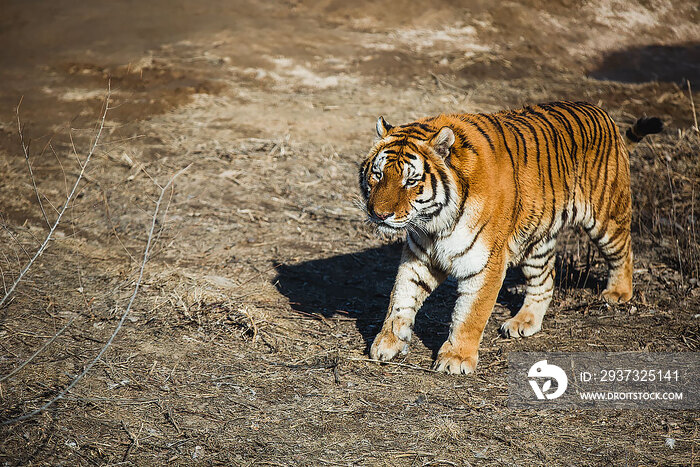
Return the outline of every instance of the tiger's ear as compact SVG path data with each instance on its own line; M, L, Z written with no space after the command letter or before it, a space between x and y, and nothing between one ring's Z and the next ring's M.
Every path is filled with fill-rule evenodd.
M434 149L441 157L445 158L449 156L451 147L452 147L455 141L455 136L453 130L449 127L446 126L442 128L432 140L431 143Z
M377 121L376 124L376 129L377 135L379 138L383 138L393 127L393 126L389 124L384 120L383 116L380 116Z

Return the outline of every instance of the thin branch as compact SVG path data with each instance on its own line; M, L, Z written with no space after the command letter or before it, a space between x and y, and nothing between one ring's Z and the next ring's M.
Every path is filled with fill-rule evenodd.
M94 142L87 156L85 161L81 166L81 170L74 184L71 192L65 201L56 219L44 241L30 261L23 268L13 284L0 301L0 310L7 300L14 291L16 287L23 278L39 256L41 255L48 246L51 237L61 221L62 217L73 198L85 172L87 166L92 156L99 141L104 125L108 108L109 100L111 93L111 87L108 83L108 89L105 101L104 109Z
M5 251L0 251L0 254L2 254L5 261L8 266L12 266L12 263L8 257L4 252ZM4 289L7 290L7 288L5 285ZM15 251L14 252L17 256L17 252Z
M148 260L162 200L166 191L174 182L176 178L190 167L190 164L173 175L165 186L161 188L161 192L155 206L146 246L143 255L138 277L128 304L111 336L96 356L84 369L81 373L77 376L58 394L40 407L24 415L8 420L3 421L0 425L10 425L30 418L42 412L61 399L84 377L101 358L110 346L118 333L121 329L130 311L134 301L138 293L143 276L145 267Z
M1 214L0 216L0 224L3 228L17 244L20 248L25 253L27 257L31 257L30 253L28 252L22 244L14 233L8 227L6 222L2 216Z
M23 97L22 97L16 108L16 115L20 140L24 155L26 164L31 178L33 189L46 224L50 227L51 224L44 209L33 172L30 161L28 146L25 144L22 125L19 112Z
M4 272L2 269L2 267L0 267L0 276L2 280L3 289L6 293L7 289L6 283L5 279Z
M170 195L164 211L164 216L167 216L168 211L170 207L171 201L172 203L172 198L174 194L174 188L175 187L171 186ZM162 235L165 229L160 229L158 233L158 235L155 242L159 242Z
M436 74L431 72L430 74L437 83L439 87L446 86L451 89L457 91L464 92L469 98L473 92L469 90L450 83L441 78Z
M687 80L687 84L689 97L691 105L692 112L694 120L694 126L693 128L696 132L700 132L700 127L698 126L698 122L697 115L694 102L693 100L693 96L691 88L691 84L690 80Z
M16 237L16 235L11 233L7 221L0 212L0 222L6 231L12 236ZM37 237L32 233L32 229L26 229L26 233L28 233L37 244L41 243ZM24 251L28 258L31 258L31 254L28 253L24 247L20 245L20 246ZM25 224L27 221L25 219ZM20 266L21 269L21 263Z
M98 187L102 193L106 215L109 224L115 237L124 250L127 254L133 263L137 263L137 261L129 251L124 244L118 234L115 227L114 223L112 222L111 215L107 195L104 189L98 183ZM166 213L167 216L167 210Z
M30 357L26 360L14 370L8 374L0 378L0 382L4 381L11 377L18 372L34 359L41 352L58 338L73 322L77 316L75 316L49 340Z
M65 192L66 198L69 194L68 189L68 184L65 170L51 142L49 142L49 147L51 150L61 169L63 176L64 180Z
M42 193L41 195L51 207L55 212L57 215L59 211L58 210L53 204L47 196Z
M382 361L374 359L366 358L347 358L347 360L352 361L363 362L376 363L384 365L390 365L403 367L427 372L432 373L439 373L438 371L428 368L421 367L416 365L407 364L396 362L386 361Z

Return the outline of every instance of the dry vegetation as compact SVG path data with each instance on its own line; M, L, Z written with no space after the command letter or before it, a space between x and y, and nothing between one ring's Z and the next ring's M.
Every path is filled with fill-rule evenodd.
M568 1L551 2L546 11L537 2L507 3L496 9L487 2L438 2L420 13L403 1L389 18L375 3L295 2L262 6L237 0L177 6L158 1L136 13L110 3L75 6L69 0L31 13L15 5L0 23L0 37L14 52L0 58L0 289L3 297L47 237L67 198L66 209L46 248L0 309L0 423L33 412L76 383L59 401L27 420L0 426L0 461L12 465L218 464L235 465L691 465L698 461L698 414L692 411L606 410L526 411L507 407L507 354L514 351L698 351L700 346L699 138L694 107L700 98L686 83L700 87L700 12L683 2L590 2L583 11ZM435 374L428 369L446 334L455 291L450 280L430 298L418 316L415 341L405 359L381 366L367 360L367 348L382 321L399 256L401 239L377 238L354 205L357 164L370 144L377 114L395 123L444 111L487 111L558 98L585 99L607 108L622 128L643 114L662 116L669 130L639 145L632 157L636 295L630 304L611 308L598 298L606 268L580 232L565 232L558 260L558 289L541 333L524 340L501 339L497 327L519 306L521 281L517 270L510 273L483 338L479 370L470 378ZM101 107L110 75L112 103L102 126ZM95 40L110 32L115 17L125 30L108 43ZM68 35L46 47L42 37L57 37L60 29ZM22 95L21 139L15 110Z

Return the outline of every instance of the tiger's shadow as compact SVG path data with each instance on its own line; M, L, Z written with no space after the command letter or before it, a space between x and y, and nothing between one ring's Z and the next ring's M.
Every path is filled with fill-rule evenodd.
M395 243L350 254L340 255L293 264L282 264L277 267L276 287L287 299L294 310L304 313L317 313L325 317L340 316L354 318L357 328L364 340L366 352L382 325L400 258L402 245ZM447 337L452 310L456 299L456 282L450 278L429 297L417 315L414 334L435 354ZM497 302L507 308L513 316L522 304L522 295L512 291L524 281L519 269L509 269ZM596 289L600 286L596 278L592 276L583 281L577 279L577 284L557 283L560 287L572 286Z

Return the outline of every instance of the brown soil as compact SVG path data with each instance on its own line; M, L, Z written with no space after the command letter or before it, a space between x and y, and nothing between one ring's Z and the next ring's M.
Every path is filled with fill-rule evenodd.
M193 164L175 183L134 309L105 356L66 398L34 419L0 428L0 461L10 465L166 464L287 465L691 465L699 459L697 411L608 410L535 411L507 407L507 355L514 351L697 351L700 344L700 246L697 240L700 140L696 130L687 81L700 90L700 11L689 1L505 2L435 0L427 6L404 0L387 4L333 0L253 2L248 0L117 2L61 0L43 3L1 2L0 33L0 269L4 285L11 282L48 231L33 191L18 136L15 111L18 101L34 173L49 218L54 218L79 170L71 144L85 158L109 81L113 92L105 130L78 196L47 250L0 314L0 375L8 374L75 316L72 326L23 370L0 384L0 419L6 420L32 410L57 393L91 361L113 331L133 289L158 189L177 170ZM354 205L357 165L371 144L377 115L398 123L441 112L489 111L560 98L590 101L604 106L623 128L642 114L664 118L668 131L641 144L632 156L637 293L631 303L611 308L598 298L606 268L577 231L564 234L558 262L559 286L541 332L525 340L499 338L497 328L517 308L521 281L516 270L509 276L484 337L477 374L460 378L426 371L446 334L456 287L448 281L419 312L412 350L398 366L368 363L367 348L381 323L399 258L400 239L377 238Z

